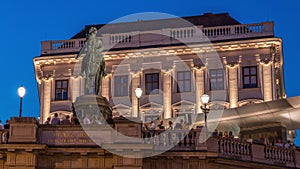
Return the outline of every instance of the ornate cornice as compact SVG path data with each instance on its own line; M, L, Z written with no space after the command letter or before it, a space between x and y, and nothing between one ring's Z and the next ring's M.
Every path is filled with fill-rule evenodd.
M174 46L154 48L142 49L136 50L138 49L115 51L109 51L105 52L104 56L106 60L114 60L132 58L148 57L167 56L177 55L190 54L202 54L214 52L222 52L239 50L254 49L265 48L269 48L275 45L276 46L281 45L281 39L277 38L268 38L264 39L255 39L239 41L234 41L224 42L209 44L196 44L181 46Z

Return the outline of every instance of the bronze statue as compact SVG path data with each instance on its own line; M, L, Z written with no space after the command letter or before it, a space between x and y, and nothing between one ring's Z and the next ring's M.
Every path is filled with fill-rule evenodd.
M99 94L102 81L102 78L107 75L106 74L105 63L104 58L102 54L103 48L102 40L96 37L97 33L97 29L95 27L91 27L87 36L86 42L85 44L80 51L76 58L84 57L83 58L81 66L81 73L84 77L85 74L86 81L86 85L85 90L86 94Z

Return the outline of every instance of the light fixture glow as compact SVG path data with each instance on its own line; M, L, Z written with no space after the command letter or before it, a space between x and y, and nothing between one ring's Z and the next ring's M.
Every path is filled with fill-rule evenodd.
M209 101L209 95L205 94L204 93L201 97L201 100L203 104L207 104Z
M22 86L21 85L18 89L18 94L20 98L23 98L26 93L26 89Z
M139 98L142 96L142 89L139 87L138 86L135 90L136 97Z

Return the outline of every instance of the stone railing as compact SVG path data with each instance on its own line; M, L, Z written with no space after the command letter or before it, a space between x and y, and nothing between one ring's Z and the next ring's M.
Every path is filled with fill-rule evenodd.
M159 151L163 150L179 151L183 150L187 151L191 151L196 150L197 132L193 130L189 131L190 130L156 130L150 131L152 130L142 131L143 143L146 144L153 144L154 146L154 150Z
M115 48L134 48L155 45L169 45L181 43L193 43L207 41L232 40L237 39L261 37L274 36L274 27L273 22L262 22L264 23L233 25L227 26L207 27L203 28L202 26L194 27L181 28L156 30L143 32L131 32L112 34L102 34L102 38L103 42L104 50L109 50ZM42 55L74 52L78 52L84 44L86 39L82 38L80 39L63 40L45 41L41 42L42 48L41 53Z
M251 161L252 154L251 145L250 143L246 142L235 141L231 139L224 139L220 138L218 144L219 144L219 148L220 156L222 157L234 159L246 161Z
M86 40L84 37L83 39L79 39L63 40L44 41L41 42L42 49L41 54L51 54L62 53L75 52L79 52L82 47L83 47Z
M84 146L106 146L105 148L117 149L124 148L130 148L129 145L134 145L134 147L146 147L147 151L156 152L162 151L181 152L204 152L213 153L220 158L265 164L270 165L285 167L300 168L300 151L293 148L281 148L257 143L243 142L239 140L225 138L221 138L212 136L202 143L200 142L203 132L201 128L189 130L142 130L140 123L124 119L116 119L112 125L86 125L82 126L78 125L59 125L53 126L37 125L35 118L12 118L11 121L8 140L7 141L8 131L6 130L0 130L2 144L29 143L34 143L43 144L49 146L73 146L77 147ZM127 139L129 137L136 138L132 140Z
M274 163L272 164L276 164L288 166L294 166L295 160L295 150L293 149L282 148L278 147L270 146L266 145L264 151L265 159L268 161Z

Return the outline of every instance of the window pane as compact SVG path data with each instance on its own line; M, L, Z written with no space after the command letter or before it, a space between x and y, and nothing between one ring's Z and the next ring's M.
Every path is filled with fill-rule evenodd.
M128 94L128 76L126 75L124 76L115 76L115 80L114 84L115 88L114 87L115 93L114 91L116 97L117 96L127 96Z
M153 81L156 81L154 82L158 81L158 74L153 74Z
M148 94L152 91L152 87L151 84L146 84L146 93Z
M183 80L184 79L183 74L182 72L178 72L178 80Z
M63 81L63 84L62 88L67 88L68 84L67 86L67 81Z
M59 88L61 88L62 84L61 86L61 81L57 81L56 83L56 87Z
M251 75L256 75L256 67L251 67Z
M146 80L147 82L151 82L152 80L152 78L151 73L150 75L146 75Z
M64 91L63 94L63 99L62 97L63 100L67 100L67 91Z
M158 89L158 83L153 83L153 88L151 89L155 90L153 89Z
M190 75L191 77L191 73L189 72L185 72L185 79L191 79Z
M219 76L223 76L223 71L224 70L221 69L217 70L218 77Z
M244 77L244 84L250 84L249 77Z
M244 75L249 75L249 68L244 68L243 71Z
M214 70L210 70L210 86L211 90L221 90L225 89L223 87L223 69L212 69Z
M256 76L252 76L251 79L251 84L256 84Z
M190 81L185 81L185 87L184 85L185 89L185 90L183 91L188 92L190 91Z

